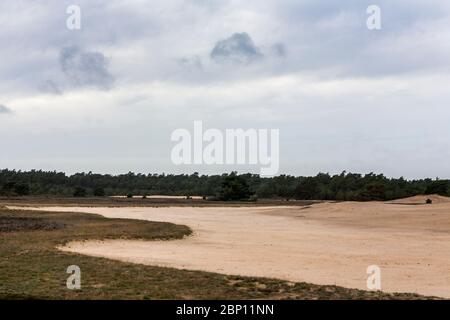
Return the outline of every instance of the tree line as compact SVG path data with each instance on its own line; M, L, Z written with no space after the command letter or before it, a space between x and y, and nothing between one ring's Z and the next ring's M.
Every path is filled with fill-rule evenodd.
M288 175L282 175L270 178L252 174L238 174L234 172L228 174L216 175L183 174L179 175L167 174L149 174L131 173L116 175L88 173L77 173L69 176L62 172L37 170L21 171L4 169L0 171L0 196L74 196L78 197L91 196L134 195L170 195L203 196L208 199L229 200L255 200L263 198L276 198L306 200L348 200L355 201L390 200L422 194L437 194L448 196L450 184L449 180L435 179L427 179L409 180L402 178L389 178L381 174L361 174L344 172L333 175L322 173L309 177L299 177Z

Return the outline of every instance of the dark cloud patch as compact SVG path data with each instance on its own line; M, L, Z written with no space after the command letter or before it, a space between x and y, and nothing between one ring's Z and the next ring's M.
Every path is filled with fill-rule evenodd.
M201 60L199 56L195 56L191 57L185 57L178 60L178 62L182 67L187 69L190 70L199 70L203 69L203 65Z
M79 48L74 46L75 47L66 47L61 50L59 59L62 72L63 72L71 86L80 87L94 87L100 89L106 90L110 89L115 80L108 70L108 60L102 53L93 51L84 51Z
M1 105L0 103L0 114L8 114L12 113L12 110L5 106L6 105Z
M63 92L61 88L52 80L46 80L40 85L40 89L44 92L51 94L59 95L63 94Z
M217 42L210 55L213 60L220 63L227 62L235 63L246 64L256 61L262 58L263 56L260 49L256 46L251 38L248 34L244 32L245 33L234 33L231 37Z
M281 57L285 57L286 55L287 54L285 45L282 43L276 43L276 44L272 46L272 52L277 56Z

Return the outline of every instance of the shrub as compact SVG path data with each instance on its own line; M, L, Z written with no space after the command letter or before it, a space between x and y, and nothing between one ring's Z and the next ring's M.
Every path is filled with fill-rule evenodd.
M384 184L375 182L376 183L371 183L367 185L363 188L359 194L358 200L365 201L381 201L385 199L386 195L386 187Z
M74 192L73 195L75 197L85 197L87 193L86 189L85 189L81 187L77 187Z
M99 187L97 187L94 191L94 196L99 197L104 197L105 195L105 190L103 188Z
M294 197L299 200L314 200L318 199L319 192L320 192L318 183L317 182L313 177L305 177L299 184L296 188L294 192Z
M426 194L430 195L431 194L438 194L444 196L448 195L449 183L448 181L444 180L434 180L436 181L432 181L427 187L425 193Z
M250 192L250 188L245 179L239 176L233 174L226 177L223 182L218 198L223 201L231 201L248 200L252 196L252 192Z
M30 187L26 184L16 184L14 188L14 192L19 196L25 196L30 194Z

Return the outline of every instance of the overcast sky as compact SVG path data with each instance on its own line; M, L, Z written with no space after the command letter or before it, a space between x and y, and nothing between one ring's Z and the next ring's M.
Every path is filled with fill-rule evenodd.
M148 173L219 173L233 170L258 172L258 169L236 166L174 166L171 161L171 133L178 128L193 129L194 120L202 120L206 128L280 129L280 174L311 175L321 172L337 173L343 171L384 173L389 176L450 178L450 2L446 0L345 0L341 1L305 0L166 0L162 1L124 0L35 1L29 0L1 0L0 5L0 168L60 170L68 172L87 171L117 173L132 171ZM373 3L381 8L382 30L368 30L366 9ZM66 8L73 3L81 6L81 30L68 30Z

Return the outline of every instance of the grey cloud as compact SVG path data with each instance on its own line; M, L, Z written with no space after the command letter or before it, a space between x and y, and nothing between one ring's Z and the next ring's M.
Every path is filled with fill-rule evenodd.
M217 42L210 55L213 60L220 63L224 62L228 62L246 64L250 63L257 60L261 59L263 56L260 49L256 46L251 38L247 33L243 32L244 33L234 33L231 37Z
M192 57L185 57L178 60L179 64L183 67L189 70L203 69L203 65L200 57L198 56L194 56Z
M63 92L61 88L52 80L46 80L38 87L44 92L52 94L59 95L63 94Z
M0 114L8 114L12 113L11 109L10 109L4 105L1 105L0 103Z
M272 46L272 52L277 56L281 57L285 57L287 53L286 52L286 48L284 44L282 43L277 43Z
M93 87L106 90L111 88L112 84L114 83L114 79L108 69L108 60L102 53L93 51L84 51L77 47L66 47L61 50L59 59L61 68L62 71L71 85L77 87Z
M27 2L27 10L23 10L23 1L0 0L0 19L6 26L0 30L1 50L0 95L8 94L27 95L42 92L57 94L70 89L83 87L110 88L115 79L126 79L130 82L164 81L168 79L193 83L203 82L208 83L212 80L225 81L248 77L263 77L277 75L310 72L326 77L382 76L410 72L449 72L450 50L447 44L450 31L448 20L450 9L449 0L404 0L396 1L380 0L376 2L382 8L383 30L369 32L365 25L367 17L366 7L374 1L366 0L329 1L321 0L269 0L264 2L253 0L243 2L221 0L156 1L149 6L139 1L120 3L115 1L99 0L95 2L84 0L78 1L82 9L82 31L70 31L65 26L66 1ZM105 56L92 48L107 47L114 55L114 78L109 70ZM259 61L238 74L221 62L237 62L245 65L249 62ZM66 68L63 73L57 55L61 48L68 50L62 60ZM233 34L234 30L246 30L249 34ZM25 41L17 42L17 29ZM242 19L242 13L249 13L249 20ZM231 37L217 38L217 34L224 34ZM6 19L11 15L17 15L18 19ZM190 58L199 55L200 61Z
M287 4L273 9L283 22L296 27L292 28L293 32L286 31L284 42L289 44L289 61L284 72L294 71L299 72L308 71L329 73L339 77L369 76L374 77L419 72L434 72L438 70L448 70L449 47L440 45L449 35L448 21L449 5L443 1L433 0L429 4L419 0L403 1L394 1L381 0L375 3L381 7L382 31L369 31L366 26L367 15L366 8L374 1L366 0L349 0L330 3L329 1L292 1Z

